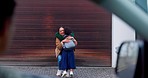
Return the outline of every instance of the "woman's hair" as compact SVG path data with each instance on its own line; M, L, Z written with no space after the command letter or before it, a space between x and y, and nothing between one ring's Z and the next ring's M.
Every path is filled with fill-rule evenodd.
M60 28L64 28L65 30L65 27L61 26L59 27L58 28L58 32Z
M68 27L64 27L65 36L66 35L70 35L72 32L72 30Z

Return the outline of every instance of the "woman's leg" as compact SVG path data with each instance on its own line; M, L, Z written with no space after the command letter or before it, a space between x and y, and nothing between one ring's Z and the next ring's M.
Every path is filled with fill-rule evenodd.
M60 66L61 58L62 58L61 55L58 55L57 59L58 61L58 66L60 69L61 64ZM63 71L63 70L58 69L56 76L57 74L57 76L61 76Z
M60 64L62 57L61 55L58 55L58 65L60 69Z

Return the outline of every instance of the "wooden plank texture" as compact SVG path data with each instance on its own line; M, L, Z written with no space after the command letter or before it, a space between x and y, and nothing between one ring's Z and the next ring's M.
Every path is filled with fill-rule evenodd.
M91 50L88 55L86 53L86 57L90 55L93 50L97 49L96 53L101 53L102 49L104 52L104 56L108 56L106 57L102 57L105 58L101 60L105 64L95 63L98 59L95 60L92 56L91 58L95 61L91 62L90 66L93 66L93 63L97 65L94 66L111 66L111 14L110 14L100 7L96 7L96 5L86 0L16 0L17 2L17 6L15 14L15 26L16 24L14 35L11 46L10 46L8 51L12 53L28 53L30 52L35 53L39 52L37 50L41 51L44 50L53 50L55 47L55 37L54 35L57 31L58 27L63 26L67 26L71 27L75 34L75 36L79 43L76 49L83 49L83 51L87 51L84 49ZM89 60L88 59L81 57L80 61L82 59L85 61ZM98 54L98 58L103 56ZM89 66L87 62L85 66ZM55 58L53 57L49 57L50 59ZM37 57L40 57L39 53ZM78 54L76 54L77 58ZM83 66L84 65L80 64L81 65Z

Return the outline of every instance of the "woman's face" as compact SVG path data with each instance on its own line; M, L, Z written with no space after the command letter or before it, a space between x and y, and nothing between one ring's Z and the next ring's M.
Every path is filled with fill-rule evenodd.
M59 34L63 36L65 33L64 34L64 29L65 28L61 27L59 29Z

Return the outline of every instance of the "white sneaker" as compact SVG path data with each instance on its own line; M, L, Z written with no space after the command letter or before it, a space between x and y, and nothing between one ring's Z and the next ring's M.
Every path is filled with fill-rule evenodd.
M70 76L73 77L74 73L73 75L73 71L70 71Z
M63 72L61 77L66 77L67 73L68 72L64 71Z
M59 76L63 75L62 74L62 71L64 70L58 70L56 75Z

